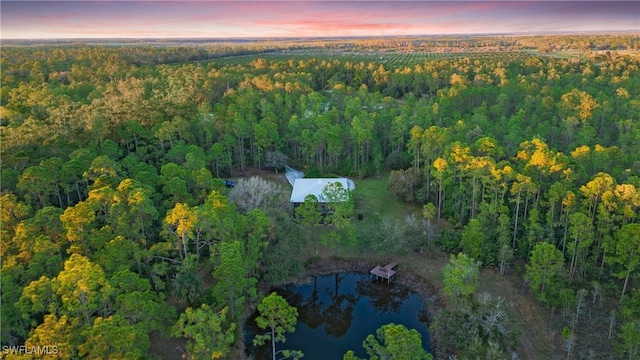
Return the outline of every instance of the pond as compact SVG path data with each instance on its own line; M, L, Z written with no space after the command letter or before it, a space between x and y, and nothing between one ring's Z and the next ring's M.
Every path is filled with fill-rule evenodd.
M354 273L340 273L312 277L309 283L287 285L274 290L286 299L288 303L298 309L298 323L294 332L286 335L286 343L277 343L277 349L302 350L305 360L322 359L341 359L348 350L352 350L360 357L367 357L362 345L367 335L372 334L381 326L390 323L401 324L410 329L416 329L422 336L422 342L425 349L430 352L431 346L427 323L427 315L424 304L419 295L399 284L382 282L366 274ZM270 344L257 349L249 345L257 330L253 316L247 325L247 349L257 359L270 359Z

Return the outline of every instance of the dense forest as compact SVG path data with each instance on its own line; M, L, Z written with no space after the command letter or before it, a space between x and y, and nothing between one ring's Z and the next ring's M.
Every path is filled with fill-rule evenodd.
M472 266L519 274L544 308L565 318L561 339L567 358L610 357L633 360L640 356L640 60L638 35L557 36L537 37L490 37L278 40L238 42L123 44L3 44L1 64L1 337L1 345L55 345L62 358L143 358L149 356L152 338L184 338L186 354L192 358L242 357L242 323L266 295L262 289L298 276L308 261L314 221L294 221L287 194L265 180L243 178L247 173L278 171L287 163L309 176L388 177L388 189L418 212L423 230L405 235L411 247L453 254L448 267ZM459 332L494 304L450 280L456 273L445 269L444 296L469 300L445 309L435 317L434 338L437 354L470 357L510 358L518 340L495 329ZM608 312L609 348L591 349L587 338L576 336L590 306ZM325 239L332 244L355 242L373 232L345 219ZM385 239L367 249L375 254L402 250ZM224 178L242 178L236 188L226 189Z

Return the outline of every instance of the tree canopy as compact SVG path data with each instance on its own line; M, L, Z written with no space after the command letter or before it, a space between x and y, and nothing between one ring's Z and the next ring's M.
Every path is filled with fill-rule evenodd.
M64 42L53 44L3 42L0 90L0 222L2 344L40 344L58 334L60 349L74 357L91 357L104 351L115 357L132 357L149 352L150 333L178 325L196 326L185 311L222 325L223 343L239 341L240 318L258 302L261 281L284 280L304 267L307 242L320 239L337 251L355 243L367 252L398 250L409 246L375 246L362 239L418 239L405 242L420 251L422 244L454 254L446 268L444 292L456 300L473 297L478 267L497 267L500 274L522 274L540 300L563 316L583 302L581 289L602 296L619 298L617 310L637 292L640 191L640 78L637 35L625 34L586 35L411 37L330 40L324 39L132 44ZM281 169L285 161L310 176L336 176L388 179L388 190L407 203L406 214L425 211L419 221L380 222L371 231L357 226L353 201L340 201L345 189L327 188L326 228L318 229L312 198L297 211L298 225L291 220L292 209L273 182L246 179L227 190L224 179ZM635 340L633 322L613 317L611 330ZM201 355L194 336L189 352ZM132 345L116 350L112 343ZM638 354L632 346L624 354Z

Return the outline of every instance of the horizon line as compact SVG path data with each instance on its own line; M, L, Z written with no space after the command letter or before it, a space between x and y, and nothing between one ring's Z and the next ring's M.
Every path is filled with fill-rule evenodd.
M244 36L173 36L147 37L73 37L59 38L55 37L49 38L0 38L0 42L5 41L57 41L118 40L225 40L277 40L300 39L327 39L390 38L415 37L435 37L458 36L515 36L550 35L603 35L626 34L638 34L640 37L640 32L636 29L629 29L627 30L597 30L593 31L589 30L543 31L503 32L451 33L415 34L381 35L345 35L323 36L252 36L248 37Z

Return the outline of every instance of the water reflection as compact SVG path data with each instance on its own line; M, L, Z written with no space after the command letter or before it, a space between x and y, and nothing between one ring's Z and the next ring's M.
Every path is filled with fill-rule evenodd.
M398 312L403 303L410 294L409 289L403 286L395 286L395 284L389 284L382 281L373 281L369 278L363 278L357 282L357 294L360 296L368 297L374 309L379 313Z
M275 291L282 295L293 306L297 307L299 314L299 322L302 322L311 329L315 329L322 326L327 335L338 338L344 335L350 327L353 318L352 312L359 297L351 291L343 291L349 289L341 289L342 280L349 274L335 274L328 276L320 277L320 286L318 285L319 279L318 275L313 277L310 285L312 285L310 294L307 290L308 285L289 285Z
M287 335L286 343L278 345L278 349L295 349L305 352L304 359L341 359L343 354L350 349L356 351L356 355L362 357L366 356L361 344L368 334L373 334L378 327L391 322L416 329L422 334L423 345L430 351L430 342L426 322L427 318L423 303L417 295L402 285L384 283L371 278L366 274L343 273L313 277L309 283L298 285L288 285L274 290L287 299L288 303L298 309L299 317L295 332ZM270 349L266 347L262 349L250 349L256 359L269 359ZM255 324L252 317L248 325L248 333L255 333Z

